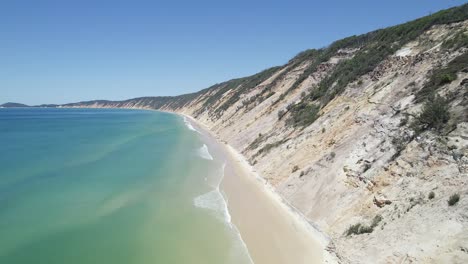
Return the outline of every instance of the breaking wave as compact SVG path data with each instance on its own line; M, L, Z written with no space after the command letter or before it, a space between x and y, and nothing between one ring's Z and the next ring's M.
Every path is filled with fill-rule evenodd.
M184 122L188 129L199 133L199 131L195 129L185 116L183 117L184 121Z
M205 159L209 160L213 160L213 158L210 153L206 144L205 144L200 148L199 148L197 152L199 156Z
M225 200L223 196L220 191L216 189L204 194L199 196L194 199L194 205L197 207L210 210L215 213L216 217L221 220L229 224L231 223L231 217L227 209L227 205Z
M224 177L224 172L225 164L223 164L220 177L217 180L212 186L214 190L201 195L194 198L193 202L196 207L208 210L214 213L217 219L224 222L229 229L231 230L230 235L234 241L236 241L231 249L230 256L229 260L227 260L226 264L233 264L237 263L241 260L243 261L240 263L249 263L253 264L253 261L249 253L246 245L242 238L240 233L236 226L231 222L231 216L228 209L228 204L226 200L220 190L220 185Z
M218 218L223 221L230 225L231 221L231 217L228 210L227 203L225 199L220 190L220 185L224 176L224 172L225 164L223 164L221 172L221 176L217 180L212 186L214 190L201 195L194 198L194 204L196 207L210 210L215 213Z

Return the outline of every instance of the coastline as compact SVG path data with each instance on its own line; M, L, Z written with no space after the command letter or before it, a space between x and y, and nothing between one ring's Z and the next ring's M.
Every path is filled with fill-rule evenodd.
M296 209L281 197L248 163L243 156L228 144L215 135L206 127L195 119L188 115L177 113L173 113L186 118L197 130L215 157L225 160L224 176L221 183L221 190L225 197L232 222L238 230L255 264L309 263L336 263L335 258L328 253L326 249L330 242L329 238L319 230Z
M210 152L217 158L224 159L226 163L223 177L220 188L222 193L225 198L232 223L239 232L242 241L245 245L254 264L281 264L288 263L295 264L338 263L338 257L326 249L333 247L331 239L311 222L297 209L280 196L254 169L245 159L243 155L211 131L208 127L189 115L165 110L142 108L125 108L101 107L112 109L147 110L177 115L187 120L201 136L203 141L207 144ZM248 191L238 191L247 189ZM88 107L92 109L97 107Z

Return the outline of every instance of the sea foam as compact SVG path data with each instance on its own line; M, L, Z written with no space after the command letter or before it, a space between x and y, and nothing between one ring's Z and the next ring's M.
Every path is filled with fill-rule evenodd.
M254 263L249 253L246 245L242 238L240 233L236 226L232 223L230 214L228 208L228 203L224 196L220 190L220 186L223 179L224 175L225 164L223 164L220 176L213 184L209 184L215 189L211 191L201 195L194 198L193 202L196 207L204 209L209 210L215 214L216 218L225 223L227 227L231 230L230 234L235 242L236 241L231 249L230 256L226 261L227 264L233 264L238 263L241 259L243 263L248 263L252 264Z
M194 198L194 204L196 207L210 210L215 213L216 217L220 220L230 225L231 221L231 217L227 209L227 205L225 200L223 196L219 190L213 190L209 192Z
M215 213L218 218L219 219L230 225L231 223L231 217L228 210L227 203L225 199L220 190L220 185L224 176L224 172L225 164L223 164L220 177L212 184L213 190L201 195L194 198L194 205L199 208L207 209Z
M210 153L206 144L205 143L202 147L197 150L197 154L201 157L208 160L213 160L213 158Z
M184 118L183 116L184 122L188 129L196 132L199 133L199 131L195 129L192 125L188 120L187 117L184 116Z

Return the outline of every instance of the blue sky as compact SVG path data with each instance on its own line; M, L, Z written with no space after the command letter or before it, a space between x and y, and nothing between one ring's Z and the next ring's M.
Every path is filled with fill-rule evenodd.
M450 7L460 5L467 1L449 0L417 0L367 1L361 0L289 1L176 1L126 1L8 0L1 0L0 5L0 103L10 101L32 104L73 102L82 100L101 99L119 100L142 96L173 95L196 91L229 79L250 75L269 67L283 64L303 49L323 47L337 39L408 21Z

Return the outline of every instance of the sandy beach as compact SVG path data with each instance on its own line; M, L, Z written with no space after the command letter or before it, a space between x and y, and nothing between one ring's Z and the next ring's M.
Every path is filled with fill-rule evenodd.
M305 263L311 264L316 263L324 263L327 258L325 248L328 243L328 238L317 230L298 212L293 208L285 203L281 198L253 169L245 160L242 155L211 133L208 129L189 116L185 116L199 132L209 148L210 153L216 158L225 160L225 174L221 185L221 189L227 201L228 207L232 222L240 232L241 236L247 247L251 257L255 264L275 264L294 263L298 264Z

